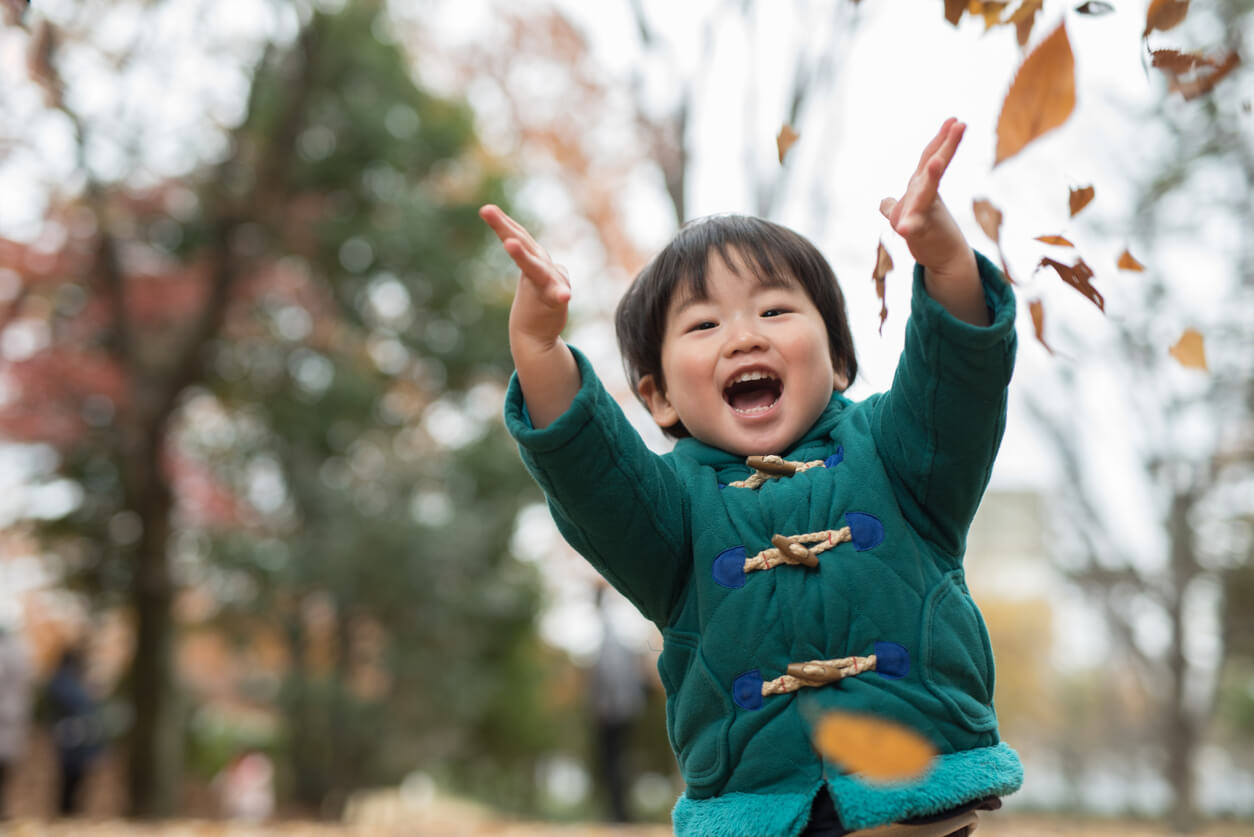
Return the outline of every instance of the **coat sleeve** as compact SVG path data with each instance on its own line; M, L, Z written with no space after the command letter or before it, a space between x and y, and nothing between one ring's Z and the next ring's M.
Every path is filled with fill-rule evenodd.
M581 376L581 387L567 412L540 431L532 427L516 375L511 380L505 404L506 425L517 442L523 462L545 494L553 518L565 539L648 618L663 627L690 574L689 503L677 474L665 458L650 451L617 404L600 383L586 357L572 347Z
M986 487L1005 427L1007 394L1016 348L1014 293L999 269L978 252L977 263L991 322L986 328L959 321L926 294L922 266L915 267L911 316L907 324L905 344L890 391L879 397L873 409L872 432L904 515L922 536L958 561L965 550L966 534Z

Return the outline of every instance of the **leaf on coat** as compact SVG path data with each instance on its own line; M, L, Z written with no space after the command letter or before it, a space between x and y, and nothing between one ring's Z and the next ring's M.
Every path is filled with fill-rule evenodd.
M1079 14L1091 16L1099 16L1108 14L1115 11L1114 7L1109 3L1098 0L1089 0L1074 9Z
M1054 350L1046 341L1044 335L1044 307L1041 300L1037 299L1029 302L1029 309L1033 324L1035 335L1038 341L1050 354L1054 354Z
M777 136L777 144L779 161L782 166L786 155L799 138L799 134L796 133L790 124L785 123L781 128Z
M976 199L973 203L973 211L978 224L987 236L994 242L1000 245L1000 229L1003 219L1003 213L986 199Z
M888 314L886 303L886 275L893 269L893 263L890 255L880 239L878 244L875 267L873 271L873 278L876 284L876 292L881 304L879 332L882 336L882 330Z
M1241 61L1239 54L1234 49L1221 59L1213 59L1205 56L1177 53L1176 56L1164 57L1162 66L1158 62L1157 53L1155 53L1155 65L1161 69L1167 77L1169 92L1180 93L1185 100L1192 100L1208 93L1222 80L1240 65ZM1186 66L1183 70L1176 69L1168 64Z
M1017 153L1029 143L1066 122L1074 110L1076 103L1074 57L1064 24L1060 24L1058 28L1035 48L1026 58L1017 73L1003 104L997 127L997 146L994 167Z
M1043 235L1035 237L1035 240L1051 245L1073 248L1075 245L1068 239L1060 235Z
M1069 266L1050 258L1046 257L1041 260L1038 268L1049 267L1054 269L1063 280L1077 290L1104 312L1104 297L1091 283L1094 276L1092 269L1081 259L1077 259L1074 265Z
M823 756L870 781L884 783L917 778L930 768L937 754L936 748L921 734L901 724L868 715L842 712L827 712L819 719L814 736L814 746Z
M1011 16L1006 19L1006 23L1015 25L1018 43L1022 47L1026 47L1030 39L1031 32L1038 14L1042 10L1043 0L1024 0Z
M1086 207L1095 197L1095 189L1092 185L1076 189L1072 188L1069 193L1069 200L1070 216L1073 217Z
M1181 23L1187 15L1190 0L1152 0L1147 10L1146 19L1146 27L1142 37L1147 37L1153 31L1168 31Z
M1146 269L1141 263L1132 256L1129 250L1125 249L1118 259L1117 266L1120 270L1142 272Z
M1185 367L1203 370L1208 370L1203 336L1196 330L1191 328L1186 330L1175 344L1169 348L1169 354Z
M968 4L967 0L945 0L945 17L947 21L956 27L958 25L963 13L967 10Z

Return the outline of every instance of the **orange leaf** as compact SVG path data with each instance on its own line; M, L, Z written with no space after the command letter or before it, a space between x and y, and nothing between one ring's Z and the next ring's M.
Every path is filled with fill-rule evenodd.
M1069 199L1070 213L1072 218L1088 205L1095 198L1095 189L1092 185L1076 189L1070 189Z
M781 128L777 136L777 144L779 160L782 166L786 155L791 148L799 138L799 134L795 132L791 125L785 123Z
M945 17L947 21L956 27L967 8L967 0L945 0Z
M1029 41L1031 33L1037 14L1042 10L1043 0L1025 0L1007 20L1006 23L1015 25L1018 42L1021 47L1025 47Z
M976 220L986 235L996 243L1000 244L999 238L1003 215L992 203L985 199L978 199L973 202L973 209Z
M1179 73L1166 68L1162 68L1168 77L1169 91L1180 93L1185 100L1191 100L1206 94L1241 63L1239 53L1232 51L1220 61L1194 56L1200 59L1200 63L1195 64L1191 75L1183 79Z
M1055 351L1049 346L1044 337L1044 310L1043 303L1039 299L1030 301L1029 308L1033 323L1035 335L1039 342L1053 355Z
M1001 24L1001 17L1004 10L1009 4L1009 2L992 2L988 0L984 2L977 2L973 0L970 7L973 12L977 12L983 16L985 24L985 32L997 25Z
M1147 11L1146 20L1146 27L1142 37L1146 37L1153 31L1168 31L1181 23L1187 15L1190 0L1152 0Z
M1118 259L1117 267L1122 270L1141 272L1145 270L1144 266L1132 256L1129 250L1125 249Z
M1197 331L1191 328L1186 330L1175 344L1169 349L1169 353L1183 366L1203 370L1208 370L1203 336Z
M1094 275L1092 270L1082 259L1078 259L1074 265L1070 266L1047 257L1040 262L1039 267L1049 267L1054 269L1063 280L1077 290L1096 305L1104 312L1104 299L1100 292L1092 286L1091 281Z
M1183 73L1191 71L1201 65L1209 63L1208 59L1201 55L1193 53L1184 53L1170 48L1151 51L1151 63L1153 67L1174 73Z
M871 716L840 712L828 712L821 717L817 725L814 740L815 748L827 758L873 782L890 782L918 777L928 770L936 756L936 749L928 740L918 733L900 724Z
M1060 235L1043 235L1035 238L1035 240L1051 245L1074 248L1075 245L1069 240Z
M1069 118L1076 105L1074 58L1064 24L1060 24L1058 28L1035 48L1024 60L1003 103L997 126L997 146L994 167L1015 154L1032 141L1060 126Z
M885 277L894 266L890 255L881 240L878 244L875 267L873 271L873 278L876 283L876 293L881 302L880 321L880 335L888 314L885 293L886 288Z

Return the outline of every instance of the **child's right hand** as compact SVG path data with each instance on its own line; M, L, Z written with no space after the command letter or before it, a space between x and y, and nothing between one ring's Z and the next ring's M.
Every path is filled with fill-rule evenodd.
M564 269L554 263L548 253L532 237L523 226L503 212L498 206L488 204L482 207L479 214L501 240L504 248L521 271L509 321L511 347L517 355L519 341L530 342L533 350L547 350L556 344L566 324L571 290L569 279Z
M484 205L479 214L502 241L504 248L522 272L510 311L509 330L510 347L519 381L533 427L540 429L555 421L572 403L581 383L581 376L574 357L559 336L566 325L571 286L565 270L554 263L548 254L521 225L494 205Z

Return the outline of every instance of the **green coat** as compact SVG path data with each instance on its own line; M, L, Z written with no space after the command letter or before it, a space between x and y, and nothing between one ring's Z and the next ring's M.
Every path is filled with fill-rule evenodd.
M993 657L983 620L967 589L962 564L966 533L983 494L1003 432L1015 347L1013 294L996 267L980 256L980 273L993 324L983 329L960 322L927 296L917 267L906 342L891 390L856 403L836 393L819 419L790 452L776 452L791 460L825 464L751 488L729 486L751 474L744 460L687 437L665 455L651 453L577 351L582 387L568 411L542 431L531 427L516 378L507 394L506 419L528 468L543 489L560 531L577 550L663 632L664 646L658 665L667 696L667 730L687 787L673 814L678 835L793 835L804 827L814 794L826 784L846 827L861 828L939 812L984 796L1009 794L1021 784L1022 771L1014 751L999 742L993 704ZM921 780L887 785L866 783L820 757L811 744L812 722L825 708L862 712L903 723L930 738L942 756ZM824 686L763 697L761 683L783 675L789 663L871 654L880 658L879 668ZM817 567L786 565L745 573L744 558L771 547L771 537L838 529L848 524L853 539L821 553Z

